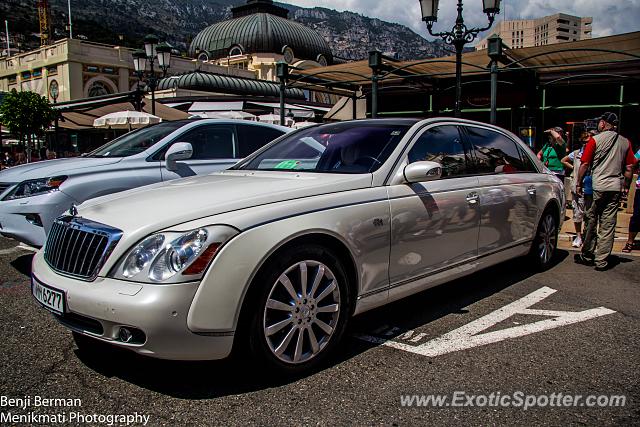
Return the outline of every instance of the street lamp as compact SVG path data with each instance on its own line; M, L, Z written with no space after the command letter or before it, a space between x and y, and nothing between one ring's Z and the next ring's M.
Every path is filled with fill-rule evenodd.
M153 35L147 35L144 39L144 50L137 50L132 53L135 72L139 79L138 90L140 90L140 82L144 79L146 85L152 93L152 114L155 114L155 90L158 84L158 79L155 73L154 65L157 58L159 68L163 71L163 77L165 77L170 66L172 47L166 43L160 43L157 37ZM146 73L148 65L150 72Z
M490 124L497 124L497 95L498 73L498 62L503 53L503 48L502 39L494 33L492 36L488 38L488 55L491 60L491 64L490 68L491 72L491 101Z
M285 97L286 85L289 74L289 64L283 61L281 61L276 64L276 75L280 82L280 125L284 126L286 122L285 119Z
M436 33L432 32L433 23L437 21L438 6L439 0L419 0L422 14L422 20L426 22L427 28L430 35L442 38L445 43L454 45L456 52L456 86L455 109L455 116L460 118L461 112L461 85L462 63L462 52L464 45L473 41L480 32L488 30L492 25L495 19L495 15L499 13L500 9L500 0L483 0L483 12L487 15L489 22L488 26L484 28L466 28L462 14L463 8L462 0L458 0L457 7L458 14L455 24L450 32L440 32Z

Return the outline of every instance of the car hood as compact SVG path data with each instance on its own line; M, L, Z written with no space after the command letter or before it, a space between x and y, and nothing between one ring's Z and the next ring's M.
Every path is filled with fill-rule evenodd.
M75 158L69 158L41 161L17 166L4 170L0 174L0 182L10 182L15 183L27 180L51 177L62 175L68 175L80 169L95 168L120 162L123 158L88 158L79 157Z
M273 203L330 193L371 187L372 178L370 174L351 175L283 172L260 172L225 171L208 175L179 179L108 195L87 201L78 207L79 215L95 221L121 229L127 234L136 233L142 230L155 231L190 221L232 211Z

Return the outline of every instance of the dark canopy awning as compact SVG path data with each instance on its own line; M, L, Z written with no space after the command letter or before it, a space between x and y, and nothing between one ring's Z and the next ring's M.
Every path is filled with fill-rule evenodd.
M640 51L640 32L630 33L573 42L518 49L505 49L499 72L507 72L529 70L534 71L543 81L546 75L554 76L560 72L569 73L602 72L603 68L621 70L626 75L639 75ZM345 91L356 91L372 84L373 73L367 60L304 70L291 69L288 86L312 90L320 88L330 88L336 93L341 89ZM433 84L438 80L449 79L455 76L455 56L407 61L399 61L383 56L377 79L381 85L406 84L416 82ZM467 76L489 74L490 59L486 50L463 53L462 61L462 75Z
M238 95L247 95L277 97L279 96L279 84L268 81L243 78L199 71L167 77L160 80L157 90L178 89L187 89ZM305 99L304 91L300 89L287 88L285 97L288 99Z

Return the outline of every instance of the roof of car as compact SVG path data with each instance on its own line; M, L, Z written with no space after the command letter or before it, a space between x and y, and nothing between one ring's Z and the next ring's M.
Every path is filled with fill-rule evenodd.
M364 119L349 121L351 124L356 122L366 124L375 124L396 125L400 125L411 126L424 119L412 118L383 118L381 119L378 118L374 119Z
M161 122L164 123L170 123L179 124L180 126L198 122L202 122L224 124L240 124L251 125L264 126L276 129L287 130L291 130L292 129L277 125L263 122L259 122L247 120L231 119L225 119L203 118L192 118L186 119L177 120L169 122Z

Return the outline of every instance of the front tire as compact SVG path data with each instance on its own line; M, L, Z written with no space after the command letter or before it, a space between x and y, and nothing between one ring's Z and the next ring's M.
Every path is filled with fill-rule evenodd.
M557 248L559 228L558 227L558 221L551 208L547 208L543 213L539 222L529 255L535 269L539 271L544 271L550 268Z
M249 349L270 367L287 374L300 374L313 369L329 357L343 337L351 313L348 280L343 263L325 247L314 245L304 245L290 248L269 260L267 265L254 280L253 285L259 287L255 304L251 311L252 315L249 332Z

